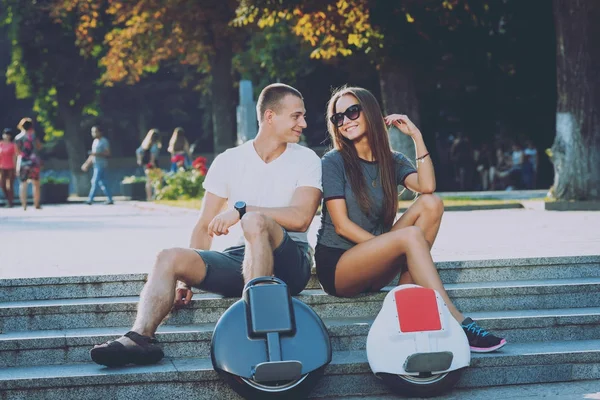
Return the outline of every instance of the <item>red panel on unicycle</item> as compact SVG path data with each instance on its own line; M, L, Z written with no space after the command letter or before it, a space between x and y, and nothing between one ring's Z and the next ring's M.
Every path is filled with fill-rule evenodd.
M400 331L403 332L436 331L441 329L441 324L436 297L435 291L431 289L421 288L409 288L394 292Z

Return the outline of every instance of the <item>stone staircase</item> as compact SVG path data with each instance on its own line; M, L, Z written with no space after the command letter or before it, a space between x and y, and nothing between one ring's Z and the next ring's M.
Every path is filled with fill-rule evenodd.
M90 362L88 351L93 345L119 336L128 330L134 320L139 293L146 277L142 274L0 280L0 399L166 399L181 398L218 400L238 398L218 377L210 362L210 341L214 325L219 317L236 299L227 299L208 293L197 293L189 306L173 312L157 332L167 357L157 365L108 369ZM470 388L537 383L597 380L600 385L600 256L586 256L449 262L437 263L438 269L450 296L460 310L494 332L507 338L509 344L499 352L473 355L471 366L464 373L457 388ZM298 298L308 304L322 317L330 332L334 353L333 362L326 368L325 375L312 393L312 397L379 396L390 392L371 372L366 359L365 344L370 324L381 306L385 291L352 299L340 299L323 294L314 275L308 287Z

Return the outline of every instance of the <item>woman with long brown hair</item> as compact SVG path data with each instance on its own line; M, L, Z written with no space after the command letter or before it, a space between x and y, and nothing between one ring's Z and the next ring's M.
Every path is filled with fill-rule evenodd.
M334 296L351 297L364 292L378 291L388 284L397 274L402 273L398 284L415 284L435 290L441 295L453 316L463 326L473 352L487 352L499 349L506 341L491 334L460 313L449 299L432 259L430 251L439 229L443 212L443 203L434 193L436 185L433 165L420 131L406 115L394 114L384 117L378 102L367 89L345 86L332 95L327 107L328 129L334 147L322 158L323 184L323 201L322 214L315 255L317 274L324 291ZM413 139L416 147L417 170L402 153L393 151L390 147L386 125L393 125ZM398 206L398 184L420 194L419 199L395 222Z
M151 201L153 196L152 189L151 175L152 171L159 168L159 158L160 150L162 147L160 133L158 129L150 129L147 133L141 144L136 151L136 157L138 166L144 169L144 172L146 176L146 187L145 185L147 201Z
M172 134L167 151L171 154L171 172L177 172L181 167L188 168L191 164L191 156L189 143L182 127L176 127Z

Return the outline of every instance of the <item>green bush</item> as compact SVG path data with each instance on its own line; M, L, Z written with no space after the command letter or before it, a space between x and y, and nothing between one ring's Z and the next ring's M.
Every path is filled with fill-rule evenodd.
M156 200L163 200L194 199L200 198L204 192L202 185L205 177L201 172L196 169L186 170L181 169L173 174L165 174L160 181L156 182Z
M41 179L41 184L69 184L70 180L68 178L64 177L46 176Z
M146 181L146 177L144 176L139 176L133 175L131 176L127 176L123 178L121 182L125 184L138 183L145 183Z

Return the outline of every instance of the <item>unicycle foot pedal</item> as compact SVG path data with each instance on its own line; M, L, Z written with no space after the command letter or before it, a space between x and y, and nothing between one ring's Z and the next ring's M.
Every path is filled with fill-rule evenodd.
M256 365L254 373L254 380L258 382L292 381L299 379L302 375L302 363L298 361L275 361L273 362L264 362Z
M404 365L405 371L410 373L421 372L443 371L449 369L452 363L453 355L451 352L435 352L431 353L420 353L409 355Z

